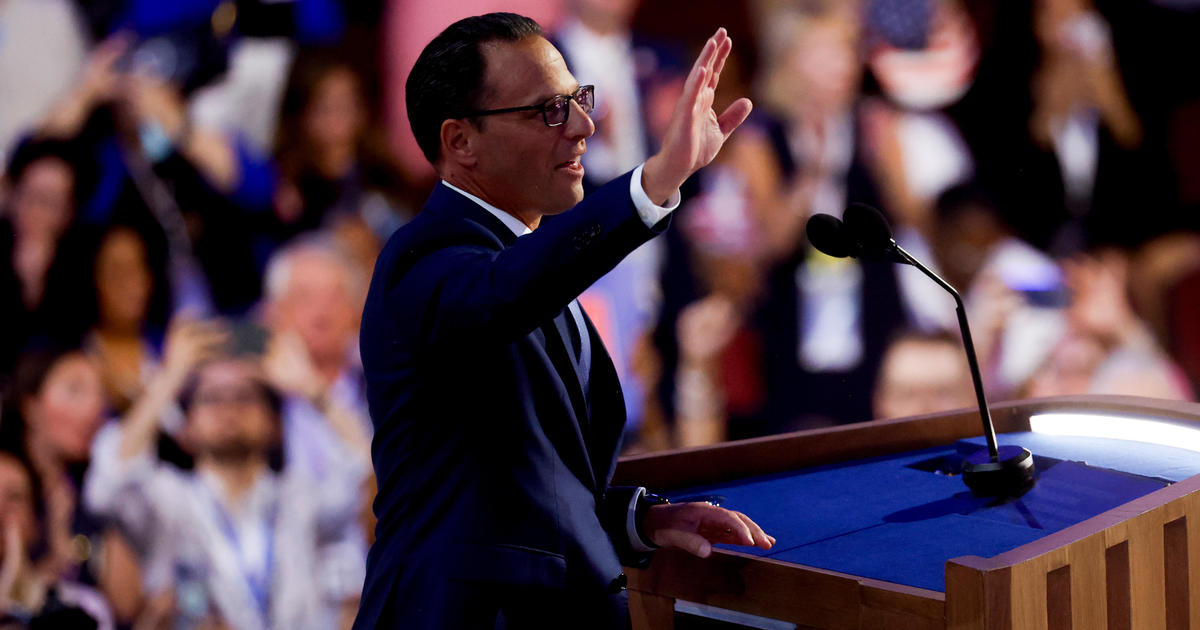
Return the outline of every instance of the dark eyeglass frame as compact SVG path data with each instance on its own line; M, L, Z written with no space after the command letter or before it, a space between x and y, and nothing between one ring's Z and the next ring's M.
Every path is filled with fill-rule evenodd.
M484 110L469 111L464 117L477 117L497 114L527 111L541 111L544 123L548 127L555 127L563 125L568 122L571 109L569 101L574 101L579 104L584 113L589 114L594 110L594 85L580 85L580 87L572 94L566 95L557 95L542 104L526 106ZM559 110L563 111L562 120L558 122L551 122L551 114Z

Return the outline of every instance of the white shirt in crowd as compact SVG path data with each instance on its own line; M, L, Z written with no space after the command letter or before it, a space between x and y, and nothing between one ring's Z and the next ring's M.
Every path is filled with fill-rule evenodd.
M97 435L83 493L86 507L114 520L134 544L142 560L145 590L153 595L174 588L179 617L200 617L211 611L235 630L312 629L334 627L336 620L331 617L342 594L325 590L322 577L328 570L321 560L322 543L338 538L359 515L362 485L367 475L368 462L350 455L330 463L325 476L317 481L296 465L278 473L270 472L260 477L245 497L239 510L231 514L220 505L218 480L159 461L151 450L126 460L119 455L122 427L112 422Z

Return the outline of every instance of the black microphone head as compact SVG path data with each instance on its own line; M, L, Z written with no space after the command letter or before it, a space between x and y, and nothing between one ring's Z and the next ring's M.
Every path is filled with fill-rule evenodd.
M863 254L873 258L880 258L890 251L894 243L891 229L886 219L879 210L861 203L852 203L846 209L843 216L845 231L849 237L857 241L862 246Z
M813 247L826 255L839 258L856 256L857 246L849 237L842 221L836 217L826 214L816 214L810 217L806 225L806 235Z

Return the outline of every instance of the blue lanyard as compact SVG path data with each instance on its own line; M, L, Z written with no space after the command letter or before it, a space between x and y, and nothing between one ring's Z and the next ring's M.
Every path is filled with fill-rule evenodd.
M214 507L222 533L234 549L238 567L255 602L264 619L268 618L269 612L271 579L273 574L275 549L274 542L277 511L277 504L273 503L268 513L265 543L267 555L263 573L257 575L246 565L241 540L231 518L218 499L213 494L206 484L202 483L205 493Z

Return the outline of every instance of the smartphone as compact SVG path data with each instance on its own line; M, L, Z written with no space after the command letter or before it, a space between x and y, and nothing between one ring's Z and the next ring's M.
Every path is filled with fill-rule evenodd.
M260 356L264 354L270 336L270 332L253 320L240 320L234 322L230 328L230 353L235 356L251 355Z

